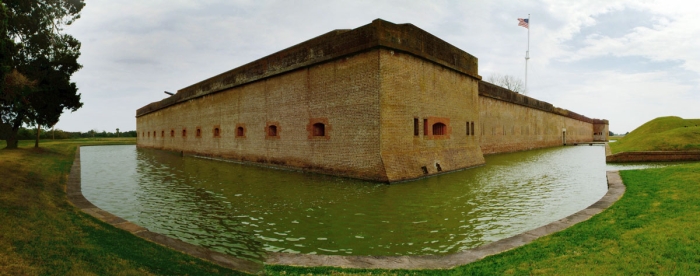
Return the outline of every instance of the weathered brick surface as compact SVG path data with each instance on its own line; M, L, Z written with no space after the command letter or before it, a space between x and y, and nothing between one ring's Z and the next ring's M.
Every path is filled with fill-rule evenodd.
M478 95L478 80L474 78L414 56L391 50L381 50L380 54L381 86L381 155L389 179L400 180L420 177L426 174L421 167L425 167L430 174L453 170L483 164L484 159L479 148L477 136L466 136L466 121L478 121L477 99ZM441 122L447 126L445 135L432 135L432 125ZM419 136L414 136L414 119L418 119Z
M519 151L524 150L562 145L565 143L569 144L593 141L593 128L592 124L567 117L487 97L479 97L479 103L481 121L477 129L477 133L481 134L480 141L481 149L484 154ZM563 132L567 133L565 142Z
M591 142L594 138L594 124L598 123L600 128L607 129L607 120L592 119L568 110L556 107L546 102L540 101L482 81L479 85L479 110L481 120L476 130L480 137L480 144L483 154L489 154L505 152L511 152L569 144ZM607 132L605 132L605 139L607 139Z
M180 135L161 137L138 136L138 145L210 156L297 167L309 170L381 181L387 181L381 162L379 146L379 76L377 51L361 53L331 62L316 65L217 93L208 95L162 109L137 118L138 133L164 130L167 134L173 128L176 133L187 128L188 134L185 138ZM309 137L308 125L312 119L327 123L328 139ZM277 124L278 138L267 137L267 127L271 124ZM237 126L245 126L245 137L236 137ZM198 125L202 128L203 137L195 137L194 132ZM220 137L214 137L212 129L216 126L220 127Z
M608 120L594 119L593 121L594 141L603 141L607 142L609 139L609 125Z
M161 101L152 103L137 110L137 117L182 102L205 95L220 92L238 86L289 72L316 64L334 60L366 50L380 48L390 48L409 53L476 78L480 78L477 71L478 66L476 58L460 49L411 24L396 24L378 19L367 25L351 30L335 30L286 49L179 90L175 95Z

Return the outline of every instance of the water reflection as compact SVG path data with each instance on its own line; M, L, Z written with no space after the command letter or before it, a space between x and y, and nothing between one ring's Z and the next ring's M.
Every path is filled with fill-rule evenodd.
M190 157L184 157L165 151L138 149L132 146L81 147L83 194L99 207L154 231L247 259L262 259L265 250L319 254L364 255L443 254L471 248L529 230L567 216L592 204L604 195L607 190L603 147L564 147L488 156L486 166L414 181L388 185L315 174L286 171Z

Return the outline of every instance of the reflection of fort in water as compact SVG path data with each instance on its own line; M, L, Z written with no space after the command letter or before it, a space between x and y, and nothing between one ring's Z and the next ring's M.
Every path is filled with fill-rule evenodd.
M173 96L140 108L137 112L138 146L178 151L193 154L299 168L306 170L384 182L400 181L484 164L484 154L548 147L564 144L607 140L608 121L592 119L482 81L479 75L477 58L410 24L395 24L378 19L367 25L351 30L335 30L180 90Z
M175 152L147 149L137 149L133 146L81 147L82 181L84 197L100 208L153 231L239 257L258 260L268 252L291 252L342 255L417 255L454 253L524 232L570 215L590 205L603 196L607 190L603 146L560 147L486 156L487 163L480 167L392 185L318 174L269 169L191 157L181 157Z

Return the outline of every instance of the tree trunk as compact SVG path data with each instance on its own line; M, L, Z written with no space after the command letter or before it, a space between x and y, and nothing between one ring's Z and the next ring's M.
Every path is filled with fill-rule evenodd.
M6 149L17 149L18 147L18 141L17 136L19 129L21 125L21 119L17 119L13 125L11 130L7 138L6 142L7 144Z
M39 146L40 131L41 129L40 130L40 125L37 124L37 128L35 144L35 148L38 148Z
M6 149L16 149L18 148L18 144L17 133L16 131L12 131L7 138L6 142L7 144Z

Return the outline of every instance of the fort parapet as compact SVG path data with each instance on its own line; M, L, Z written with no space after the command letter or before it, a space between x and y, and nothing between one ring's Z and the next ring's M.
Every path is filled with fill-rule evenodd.
M351 30L335 30L226 72L179 90L177 94L158 102L152 103L137 110L137 117L190 99L221 91L238 86L289 72L294 70L337 59L372 49L387 48L408 53L478 79L478 62L475 57L411 24L394 24L377 18L370 24Z
M324 173L385 182L403 181L484 164L484 154L521 150L607 139L607 121L592 119L482 81L479 75L477 58L410 24L395 24L378 19L367 25L351 30L333 31L182 89L170 97L137 109L138 147L148 147Z

